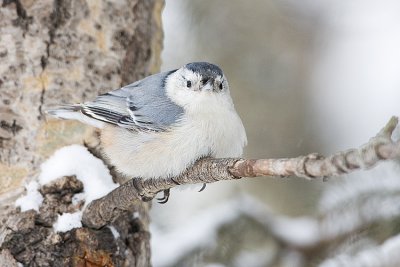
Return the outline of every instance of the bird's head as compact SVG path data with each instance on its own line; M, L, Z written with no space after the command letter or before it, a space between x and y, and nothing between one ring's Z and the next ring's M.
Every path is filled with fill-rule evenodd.
M229 86L223 71L216 65L205 62L192 62L194 63L189 63L178 69L170 74L166 81L166 89L167 93L174 102L183 106L193 103L199 103L205 101L212 101L212 99L221 99L228 98L230 101Z

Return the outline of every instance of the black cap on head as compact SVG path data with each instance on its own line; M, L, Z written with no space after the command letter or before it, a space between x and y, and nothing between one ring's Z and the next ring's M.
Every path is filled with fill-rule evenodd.
M214 78L217 76L223 76L223 73L221 69L217 66L213 64L205 62L192 62L194 63L189 63L185 65L186 68L196 73L199 73L201 76L206 77Z

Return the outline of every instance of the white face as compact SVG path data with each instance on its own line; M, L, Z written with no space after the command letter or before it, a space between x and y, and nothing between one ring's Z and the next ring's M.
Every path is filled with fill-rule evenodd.
M216 75L204 77L200 74L183 67L170 75L166 81L166 91L171 100L182 107L195 106L209 106L214 104L219 105L232 105L232 101L229 92L229 85L224 75Z
M228 90L228 84L224 75L216 75L212 77L205 77L198 73L192 71L185 68L182 68L177 71L180 74L176 76L179 82L179 87L186 88L187 90L198 91L205 91L217 93L220 93Z

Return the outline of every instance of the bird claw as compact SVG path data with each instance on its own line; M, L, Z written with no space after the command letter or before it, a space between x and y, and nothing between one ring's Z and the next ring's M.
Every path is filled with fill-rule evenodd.
M197 192L202 192L206 187L206 183L204 183L200 190Z
M164 193L163 197L159 198L155 198L158 200L158 203L163 204L167 203L169 199L170 193L170 189L165 189L167 190L163 190L163 195Z
M163 204L167 203L169 199L170 193L170 189L165 189L167 190L163 190L163 195L164 193L163 197L157 198L156 198L158 201L158 203ZM200 190L197 192L202 192L206 187L206 183L204 183Z

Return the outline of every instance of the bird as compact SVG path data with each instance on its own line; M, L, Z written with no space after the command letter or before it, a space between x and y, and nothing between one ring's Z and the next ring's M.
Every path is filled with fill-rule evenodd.
M79 121L93 126L100 129L101 146L105 156L117 171L130 178L153 179L173 178L179 175L201 158L206 157L222 158L242 156L243 150L247 143L246 132L241 119L235 109L230 93L228 82L221 68L214 64L206 62L193 62L184 65L180 68L155 74L120 88L98 96L92 101L76 104L64 104L48 108L45 113L56 118ZM161 203L168 201L169 190L165 190Z

